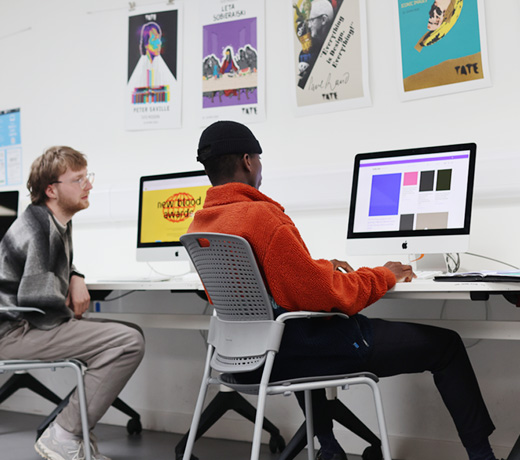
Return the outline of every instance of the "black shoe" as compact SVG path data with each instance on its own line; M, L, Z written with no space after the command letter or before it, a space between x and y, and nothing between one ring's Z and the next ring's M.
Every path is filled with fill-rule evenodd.
M319 449L316 455L316 460L348 460L346 453L342 452L333 454L332 457L326 458L326 459L322 456L322 452L321 449Z

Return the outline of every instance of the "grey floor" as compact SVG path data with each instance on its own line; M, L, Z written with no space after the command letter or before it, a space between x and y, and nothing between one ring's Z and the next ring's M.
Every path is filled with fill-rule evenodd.
M176 434L150 431L144 431L138 436L128 436L125 427L106 425L99 425L96 429L100 451L114 460L175 460L175 454L174 449L181 436ZM34 450L36 429L44 417L5 411L0 411L0 460L42 460ZM250 455L250 443L203 438L197 441L194 452L200 460L248 460ZM263 444L259 460L276 460L280 454L271 454L267 446ZM302 451L294 460L307 460L306 451ZM348 455L349 460L359 460L361 457Z

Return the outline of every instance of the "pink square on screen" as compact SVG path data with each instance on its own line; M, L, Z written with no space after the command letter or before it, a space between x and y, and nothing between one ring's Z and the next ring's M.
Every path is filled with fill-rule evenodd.
M418 181L418 172L409 172L404 174L404 180L403 185L406 186L417 185Z

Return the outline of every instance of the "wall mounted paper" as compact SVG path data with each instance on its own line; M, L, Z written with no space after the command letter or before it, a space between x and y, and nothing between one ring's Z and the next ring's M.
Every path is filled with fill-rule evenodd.
M179 7L168 6L163 8L151 10L137 9L131 12L128 21L128 79L125 104L127 130L144 130L177 128L181 127L181 72L180 68L182 31L181 11Z
M291 23L291 30L294 49L292 64L295 76L294 85L294 92L296 99L297 114L306 115L367 106L371 104L368 85L366 9L364 0L296 0L292 2Z
M399 45L401 53L401 80L400 90L402 98L406 100L446 94L490 86L486 47L483 4L482 0L395 0L399 29Z
M201 18L203 39L202 48L201 76L202 88L200 101L202 112L202 124L206 125L221 119L230 119L244 123L263 121L265 117L265 78L264 23L265 9L264 0L234 0L216 2L212 0L203 0L201 4Z
M0 111L0 186L22 184L22 156L21 137L20 108L15 109Z

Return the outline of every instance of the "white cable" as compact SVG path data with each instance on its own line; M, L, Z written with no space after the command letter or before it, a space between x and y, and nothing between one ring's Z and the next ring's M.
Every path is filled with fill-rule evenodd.
M508 266L517 270L520 270L520 267L507 263L503 261L486 256L478 254L468 252L467 255L469 255L482 258L496 262Z

